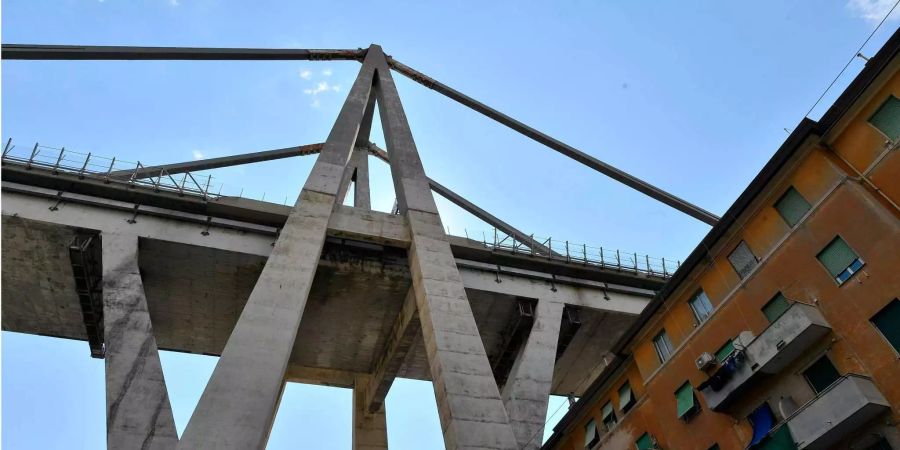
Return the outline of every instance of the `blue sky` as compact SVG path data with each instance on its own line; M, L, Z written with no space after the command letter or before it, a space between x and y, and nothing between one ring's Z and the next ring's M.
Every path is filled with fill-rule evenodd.
M377 42L393 57L522 121L719 215L729 206L802 117L892 5L890 0L702 2L529 2L236 2L205 0L2 1L2 41L6 43L327 48L359 48ZM2 62L2 137L27 147L33 142L153 165L324 141L359 66L354 62ZM427 172L431 177L517 227L538 236L683 260L709 227L618 184L427 89L394 74ZM86 343L2 333L3 446L7 448L99 448L104 441L103 363L89 358ZM268 447L350 449L350 391L291 384L286 391ZM395 384L387 401L391 448L414 449L442 447L431 384L404 380ZM308 157L213 171L214 184L223 183L223 192L293 203L314 159ZM182 430L215 363L215 358L164 353L163 362L178 426ZM453 235L489 233L488 226L440 199L442 218ZM373 208L387 211L394 201L387 167L373 159ZM863 65L858 58L810 116L817 119ZM896 11L862 52L870 57L897 27ZM384 143L380 132L372 132L375 143Z

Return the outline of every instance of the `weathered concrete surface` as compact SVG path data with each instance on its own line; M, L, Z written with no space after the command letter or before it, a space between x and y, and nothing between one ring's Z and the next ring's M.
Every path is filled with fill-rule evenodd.
M364 247L361 242L327 240L303 315L286 376L297 381L352 388L354 374L373 372L386 351L393 327L411 284L405 250L392 247ZM193 226L196 246L142 237L139 266L159 349L220 356L267 259L250 253L227 251L208 246L200 225ZM69 227L3 215L3 330L80 339L85 337L66 247L75 230ZM611 300L603 299L603 291L586 280L557 277L557 293L569 293L573 296L559 299L582 307L583 332L590 336L583 340L577 337L558 363L554 394L581 393L576 387L586 378L582 371L591 369L635 316L624 312L648 300L648 296L609 292ZM497 356L506 325L515 311L515 297L537 298L553 294L551 283L501 266L499 284L493 270L473 268L457 260L475 320L489 359ZM423 339L417 335L398 371L398 377L431 380ZM156 218L140 218L131 230ZM118 221L129 227L122 216ZM151 235L164 237L154 230Z
M410 288L402 307L391 329L389 340L381 358L375 367L373 375L369 380L369 385L366 390L365 403L367 412L373 413L382 408L389 390L408 354L421 330L414 291Z
M179 448L225 448L242 449L261 448L265 446L283 386L285 374L306 303L319 262L340 181L357 137L358 127L369 99L374 68L365 61L334 126L275 245L219 360L179 444Z
M386 61L379 47L374 46L369 49L369 55L378 55L377 87L378 101L388 150L391 156L392 175L400 209L407 216L412 242L409 254L411 275L427 354L447 449L472 448L514 449L518 447L503 404L458 270L446 236L403 109Z
M369 377L361 376L356 380L353 392L353 423L352 450L386 450L388 446L388 439L386 425L386 418L384 404L374 411L370 411L366 399L369 395L365 392L371 384Z
M87 339L67 248L76 234L75 230L47 223L37 222L4 214L2 218L2 280L2 329L42 335L70 337L83 340ZM5 211L7 205L5 194L2 203Z
M511 425L521 449L537 449L541 446L549 396L551 392L556 352L564 303L539 298L535 310L535 319L525 345L516 359L502 393L502 397L509 416Z
M337 196L339 202L342 206L346 200L346 196L349 191L349 187L352 181L354 188L353 206L361 210L371 210L368 168L368 152L367 148L357 147L354 149L342 178L341 184Z
M107 233L102 236L103 291L104 314L107 421L107 441L109 449L174 449L178 441L177 434L138 266L138 236Z

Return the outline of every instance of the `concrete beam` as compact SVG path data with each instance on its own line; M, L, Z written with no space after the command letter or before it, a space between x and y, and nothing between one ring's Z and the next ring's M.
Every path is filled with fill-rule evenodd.
M376 411L369 411L367 397L369 397L367 390L372 383L369 377L363 376L357 379L353 391L353 401L354 405L353 416L352 450L388 450L388 442L385 409L383 403Z
M343 176L337 198L340 206L344 203L352 181L354 188L354 207L367 210L371 208L369 189L368 162L368 152L365 148L356 147L351 156L346 170Z
M535 319L525 345L515 361L502 393L503 401L510 418L510 422L521 449L538 449L541 445L549 398L551 392L557 344L559 336L560 326L564 304L560 302L539 299L535 308Z
M394 380L406 356L412 348L416 337L421 331L414 290L410 289L402 307L392 327L384 353L376 366L367 388L365 397L366 412L375 413L383 407L385 399Z
M107 444L109 449L130 449L135 448L169 450L176 448L178 438L157 348L138 265L138 236L131 234L103 233L102 240L103 288L107 421Z
M367 57L307 180L230 337L179 444L179 448L261 449L265 447L283 386L288 363L325 240L329 219L333 211L340 182L357 138L360 123L371 92L375 67Z
M554 282L552 276L546 273L548 279L539 279L499 273L494 270L473 269L465 264L460 267L459 271L467 289L471 289L533 299L544 299L604 311L636 315L640 314L651 299L653 295L638 291L631 294L625 286L605 288L603 284L584 280L574 283L570 280ZM496 282L499 276L500 282Z
M401 213L407 217L412 241L409 253L411 276L445 442L446 449L517 449L518 446L491 370L490 365L444 230L395 85L380 47L371 46L368 53L369 57L377 54L376 93L391 163L392 175Z

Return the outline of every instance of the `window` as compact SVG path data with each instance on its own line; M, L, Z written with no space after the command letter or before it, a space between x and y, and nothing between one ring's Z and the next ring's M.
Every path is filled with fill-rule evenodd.
M802 374L817 395L819 394L840 378L840 374L827 356L823 356L807 368Z
M601 411L604 428L607 431L611 430L617 423L617 419L611 402L607 402L602 408Z
M674 350L671 342L664 329L653 339L653 343L660 362L663 363L667 361L671 356Z
M729 254L728 259L740 278L743 279L755 268L758 262L755 256L747 245L745 241L741 241L739 245Z
M789 226L793 228L800 220L812 207L806 200L794 187L790 187L775 204L774 207Z
M780 291L767 303L763 306L762 311L770 323L772 323L780 317L790 307L790 303L784 295Z
M635 441L635 443L637 450L650 450L656 448L655 442L649 434L645 432Z
M900 136L900 99L891 95L869 119L869 123L880 131L892 141L897 141Z
M700 290L689 302L691 308L693 312L698 324L703 323L711 314L713 308L707 296L704 291Z
M834 278L839 285L842 284L863 267L865 263L849 246L839 235L827 245L817 256L817 258Z
M735 350L732 339L730 339L717 350L715 354L718 362L721 363L725 361Z
M636 403L636 399L628 381L622 386L618 389L619 399L619 403L620 409L623 414L630 410L632 406Z
M900 353L900 300L895 298L886 306L874 316L872 317L871 322L878 329L894 350Z
M600 438L598 429L597 429L595 421L592 418L585 427L585 440L584 447L589 449L599 442Z
M677 418L684 420L688 420L696 414L699 410L699 404L696 400L692 386L689 382L685 382L675 393L677 410Z

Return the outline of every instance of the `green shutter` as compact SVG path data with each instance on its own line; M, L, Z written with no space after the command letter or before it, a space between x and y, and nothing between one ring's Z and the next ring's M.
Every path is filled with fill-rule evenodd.
M842 238L838 236L816 256L819 260L826 268L833 277L837 277L842 272L850 266L858 257Z
M649 450L653 448L653 443L651 438L649 434L645 432L637 439L635 443L638 450Z
M890 96L881 106L869 120L869 122L887 136L890 140L895 141L900 137L900 99Z
M823 391L841 377L837 370L827 356L823 356L802 373L817 394Z
M779 292L776 296L765 305L763 306L762 310L767 319L771 323L778 319L790 306L790 304L785 296Z
M695 400L693 388L689 382L681 386L676 393L677 409L677 417L681 418L695 406Z
M804 215L810 210L811 206L806 200L795 188L791 187L787 191L775 204L774 206L779 213L788 225L792 227L797 224Z
M897 352L900 352L900 300L894 299L883 309L875 315L872 319L873 324L875 325L890 344Z
M733 353L734 349L733 340L729 339L716 353L716 358L720 363L724 361L729 356Z

